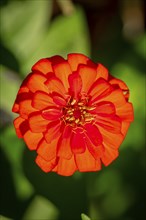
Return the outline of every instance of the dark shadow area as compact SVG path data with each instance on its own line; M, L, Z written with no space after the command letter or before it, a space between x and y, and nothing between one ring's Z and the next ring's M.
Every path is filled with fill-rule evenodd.
M11 1L9 0L0 0L0 7L5 6Z
M145 219L146 217L145 206L146 190L145 192L146 174L146 163L145 159L146 151L144 148L140 151L135 151L130 148L130 150L126 149L122 152L121 153L121 157L119 158L119 162L117 165L119 172L121 172L125 184L131 186L131 189L134 191L135 195L134 201L130 208L127 211L123 217L123 218L128 216L132 219L134 220L141 219ZM124 162L122 161L123 159L124 157Z
M0 176L1 182L0 193L1 197L0 202L0 212L5 216L7 216L11 218L14 217L17 210L17 205L18 203L17 198L13 181L13 179L11 171L11 167L7 159L1 149L0 148L0 153L1 169Z
M14 184L11 167L5 155L0 148L0 154L1 168L0 179L1 183L0 192L0 212L3 216L7 216L8 217L16 220L20 220L29 202L30 201L23 201L19 200L16 194L16 190Z
M10 50L11 49L6 48L3 44L1 40L0 45L0 65L1 63L4 67L5 66L13 71L17 74L19 74L20 70L19 62L17 58L15 56Z
M25 150L24 156L23 159L24 171L28 179L33 185L35 189L37 194L41 195L47 198L54 203L57 208L59 208L60 212L59 220L68 220L66 219L75 220L80 220L80 214L83 212L87 213L87 199L86 195L85 182L83 178L79 178L77 179L72 176L70 177L64 177L59 175L55 173L44 173L34 162L36 154L35 152L30 152L29 150Z

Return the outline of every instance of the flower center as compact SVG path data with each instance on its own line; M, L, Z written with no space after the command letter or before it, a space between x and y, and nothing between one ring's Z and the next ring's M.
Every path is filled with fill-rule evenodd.
M88 104L86 100L87 99L82 99L77 102L75 99L70 99L66 107L63 108L63 115L62 119L64 122L69 124L73 126L79 126L84 124L85 123L93 121L95 118L93 114L89 113L89 110L93 109L96 107L91 107L86 104Z

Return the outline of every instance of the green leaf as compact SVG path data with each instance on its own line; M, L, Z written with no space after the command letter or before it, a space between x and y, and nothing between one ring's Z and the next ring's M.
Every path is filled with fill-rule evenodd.
M23 140L18 139L18 138L15 133L15 130L13 126L9 126L1 132L0 141L1 146L2 150L6 156L11 166L12 174L16 192L18 197L22 199L25 199L31 196L33 192L33 188L25 176L23 172L23 167L22 160L24 149L24 145L22 141Z
M19 73L19 63L14 54L13 51L12 51L4 46L2 42L0 42L0 52L1 50L0 57L0 64L1 64L18 73Z
M145 47L146 38L146 34L144 34L140 36L137 40L135 44L135 47L134 48L138 53L139 54L145 59L146 58Z
M46 219L56 220L58 216L58 211L56 207L48 200L41 196L36 196L32 201L24 214L24 217L23 215L22 220L30 219L33 220L44 220L42 219L46 220L44 219L48 220Z
M44 34L45 30L47 27L46 25L50 19L52 6L52 1L12 1L7 5L8 6L1 9L1 27L2 39L4 43L10 50L15 52L16 57L18 58L22 65L24 65L25 60L29 57L31 57L34 51L38 46L40 43L40 38L42 41L42 37Z
M84 220L91 220L86 214L82 213L81 215L81 219Z
M40 42L36 47L33 53L28 58L26 63L23 67L22 71L25 72L29 70L32 65L32 64L38 60L43 57L47 57L52 56L57 54L61 55L65 57L68 53L74 52L78 52L83 53L87 55L89 55L90 51L89 38L88 34L87 25L85 21L85 17L83 12L80 8L76 8L74 12L69 16L65 16L61 15L56 18L51 24L49 29L46 32L42 38Z
M12 108L12 106L16 97L16 95L20 85L20 80L14 76L14 74L7 69L2 67L1 66L0 77L0 104L2 109L6 110L11 116L13 115L11 110Z
M3 34L2 39L6 47L15 53L15 57L19 60L20 64L20 71L25 75L31 70L32 65L42 57L47 57L58 54L65 56L69 53L74 52L79 52L84 54L89 55L90 51L89 37L88 32L87 25L84 14L81 8L76 8L70 16L66 16L62 15L58 16L50 23L48 22L50 18L51 14L52 5L52 1L23 1L21 2L15 1L11 3L6 7L2 9L1 17L2 23L1 29Z

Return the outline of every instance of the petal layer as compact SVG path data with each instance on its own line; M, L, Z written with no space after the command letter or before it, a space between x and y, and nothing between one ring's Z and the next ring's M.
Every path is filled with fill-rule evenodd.
M68 54L68 62L71 67L72 71L76 71L80 63L81 64L87 64L87 63L89 60L90 59L86 56L82 54L74 53L72 54Z
M121 89L126 100L128 101L129 97L129 90L127 86L123 81L113 77L111 77L110 81L108 82L116 88L120 88Z
M32 74L27 83L27 88L28 86L29 90L33 92L33 93L37 91L38 90L48 93L48 89L46 85L44 84L47 79L43 74L35 73L33 74Z
M120 107L126 103L126 101L121 90L119 89L115 90L114 90L110 93L106 95L108 96L101 97L100 101L108 101L114 104L116 108Z
M46 138L47 143L51 143L53 139L54 139L61 135L60 126L61 128L60 122L58 119L57 121L53 121L48 124L48 129L44 135L45 135L45 140Z
M94 104L98 101L103 97L105 97L111 93L111 89L112 89L109 83L103 79L99 78L101 79L96 80L96 81L91 87L88 93L91 97L91 101L90 99L91 104L94 103Z
M32 94L27 87L23 87L19 89L15 102L12 108L12 112L18 113L19 111L19 105L21 101L31 99L32 98Z
M103 139L103 143L107 144L105 145L111 148L118 149L124 138L123 134L122 133L116 134L117 133L112 133L108 130L104 129L103 127L99 127L99 129L102 134Z
M56 156L56 152L58 140L58 138L57 138L53 140L52 141L51 143L47 143L45 139L41 139L43 140L39 143L37 152L44 160L49 161L55 158Z
M50 121L51 120L56 120L60 119L63 113L62 113L61 109L55 108L51 108L51 107L47 109L42 111L42 114L43 118Z
M97 126L93 125L89 123L90 124L85 124L85 128L87 133L87 135L93 144L97 146L101 144L102 142L102 138L101 134L98 129Z
M42 110L48 107L52 106L56 105L55 104L52 99L51 96L46 93L41 91L37 91L37 93L36 91L33 97L32 103L32 107L33 107L39 110Z
M86 137L86 141L85 139L87 147L92 156L96 159L98 159L103 155L104 149L104 148L102 144L101 145L97 145L97 146L93 144L89 138L90 137Z
M29 125L32 132L38 133L41 132L41 133L46 131L47 129L47 125L50 123L45 119L43 118L40 112L35 112L37 113L32 113L29 117L28 122L29 120Z
M65 125L64 131L60 138L58 142L58 151L57 155L62 158L67 159L71 159L72 155L71 146L71 142L70 138L72 129L71 128L68 124L66 127Z
M38 111L36 109L32 107L31 103L31 99L29 100L24 100L20 102L19 109L20 107L19 112L22 118L27 119L29 114L33 112L34 112Z
M46 81L45 84L47 86L49 94L50 93L55 92L63 96L64 97L66 93L65 87L64 86L62 82L61 83L61 79L60 81L57 77L52 77Z
M53 72L52 65L50 60L46 58L42 58L44 59L41 59L36 63L33 65L32 70L33 71L38 71L44 74L47 74L49 72Z
M70 75L69 78L69 83L70 87L69 91L70 89L70 94L74 96L76 100L77 98L78 100L78 97L81 91L82 87L82 81L80 75L78 73L74 73Z
M118 151L112 148L107 147L109 146L104 145L105 149L105 150L101 158L102 161L105 166L107 166L114 160L118 157L119 153Z
M74 156L72 156L71 159L68 160L63 158L60 158L57 166L57 173L64 176L71 176L77 169L76 164L74 158Z
M43 135L42 133L34 133L29 130L24 134L24 136L23 137L26 144L30 150L36 150L41 139L42 139Z
M96 123L96 124L99 128L100 126L112 133L120 133L121 131L121 122L120 118L116 116L106 117L97 116Z
M99 62L96 70L97 71L97 75L96 79L103 78L106 80L108 80L108 72L107 68L106 68L101 64Z
M14 120L13 124L14 122L14 128L15 126L16 133L19 138L22 138L23 136L20 130L20 126L22 123L23 122L26 120L20 117L18 117Z
M128 131L130 124L130 122L124 121L123 120L122 125L121 132L124 137L123 139L123 141Z
M83 134L81 129L77 128L76 130L72 132L71 139L71 148L73 153L75 154L79 154L84 152L86 148L86 146Z
M104 117L109 116L115 115L116 112L114 104L110 102L104 101L102 102L100 102L95 105L95 110L93 107L93 110L89 110L89 112L93 114L97 114Z
M101 164L99 159L95 160L95 159L90 153L86 147L86 151L82 154L79 154L75 155L75 158L77 166L80 172L96 171L100 170L101 168Z
M86 94L93 83L95 81L96 77L97 74L96 69L89 67L85 65L80 65L78 69L78 72L81 77L82 81L82 92L86 92Z
M125 104L116 109L116 114L123 120L128 122L132 122L134 120L133 107L131 103L125 103Z
M37 165L45 172L49 172L53 170L52 169L56 166L57 161L56 163L56 158L51 160L52 161L47 161L42 158L42 157L38 155L36 158L36 160L35 160Z
M67 91L68 91L69 85L68 81L68 77L72 72L70 66L67 61L64 61L64 62L54 65L53 67L56 77L60 79L62 83L63 83L66 90Z

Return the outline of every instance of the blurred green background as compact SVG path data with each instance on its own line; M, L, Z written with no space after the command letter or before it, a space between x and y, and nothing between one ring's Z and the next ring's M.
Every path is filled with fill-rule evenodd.
M146 54L145 41L146 37L144 29L144 6L142 0L32 0L1 0L1 30L0 59L1 64L0 81L0 128L1 132L0 139L1 144L0 211L0 220L6 220L10 219L17 220L82 220L89 220L86 215L80 215L85 212L92 220L141 220L146 219L145 204L146 193L145 190L145 172L146 168L145 149L145 73L146 75L145 62ZM63 177L53 173L43 173L36 165L34 161L35 153L28 150L22 140L17 138L14 129L12 122L16 115L12 114L11 109L21 82L29 72L33 64L42 57L49 57L58 54L64 56L72 52L79 52L89 56L94 62L100 62L106 66L114 76L118 77L125 81L129 87L131 92L130 101L134 104L135 119L130 128L127 136L120 149L120 155L118 159L109 166L103 168L100 172L90 173L77 173L70 177Z

